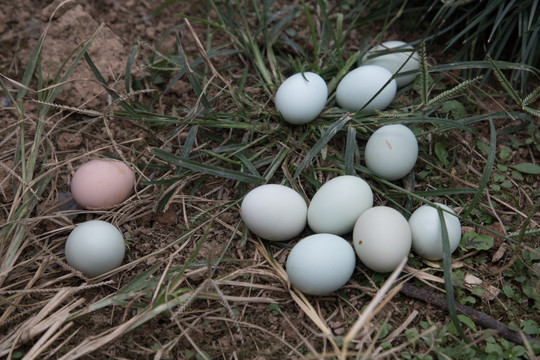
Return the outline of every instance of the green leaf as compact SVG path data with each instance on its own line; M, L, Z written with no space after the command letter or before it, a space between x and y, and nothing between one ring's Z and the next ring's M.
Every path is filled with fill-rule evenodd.
M445 147L441 142L437 142L434 147L434 150L437 157L441 164L445 166L447 165L448 153Z
M453 118L455 119L459 119L465 117L466 113L464 106L458 101L454 100L451 100L444 102L440 110L441 112L446 113L451 113Z
M474 331L477 331L476 328L474 321L470 318L464 315L460 314L459 316L458 314L458 320L459 318L460 322L464 324L468 327Z
M483 250L487 250L493 247L494 241L492 237L488 235L480 234L474 232L470 232L465 234L464 233L461 243L464 248L469 249Z
M523 332L529 335L533 336L539 333L539 328L537 323L533 320L523 320L525 321L521 321L521 328Z
M509 299L513 299L515 295L515 293L513 289L510 285L503 285L503 287L502 289L504 293Z
M499 152L499 156L501 160L506 160L510 157L511 153L511 150L509 148L505 147L503 147Z
M509 166L512 167L512 168L523 173L536 175L540 173L540 166L532 163L519 163L521 164L511 165Z
M499 344L495 343L487 343L485 349L486 353L491 354L493 353L496 354L502 358L504 354L503 353L502 347Z

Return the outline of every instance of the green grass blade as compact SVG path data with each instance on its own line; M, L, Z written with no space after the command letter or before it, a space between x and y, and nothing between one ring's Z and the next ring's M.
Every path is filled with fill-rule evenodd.
M488 156L485 168L482 177L475 195L468 206L466 208L463 218L467 219L471 212L475 209L483 194L485 188L489 181L496 155L497 145L497 133L494 124L493 120L490 116L489 120L490 132L490 143Z
M443 210L438 206L437 210L441 226L442 237L443 255L443 259L444 281L446 293L447 304L450 317L459 334L464 341L468 342L468 340L464 333L457 315L452 275L452 261L448 233Z
M358 146L356 140L356 128L352 126L349 126L347 132L346 144L344 157L345 171L345 175L355 175L354 165L355 155L358 151Z
M195 259L205 242L209 233L212 228L213 221L211 219L207 225L206 230L197 243L194 250L192 252L189 257L186 261L182 266L179 271L171 281L167 287L166 291L164 291L162 295L163 299L168 296L170 296L170 293L175 291L177 286L182 281L185 272Z
M524 106L523 109L524 110L532 115L537 116L535 117L540 117L540 110L531 108L527 106Z
M269 181L288 155L292 151L288 148L282 148L276 156L274 157L272 162L264 174L264 180Z
M526 106L529 105L540 92L540 84L539 86L534 89L534 90L523 99L523 103L525 107Z
M134 61L138 52L139 47L138 45L134 45L129 55L126 63L125 78L125 84L126 92L128 95L131 91L131 71L133 64Z
M320 138L306 155L295 171L293 179L297 179L300 174L304 169L311 161L323 148L342 128L345 125L351 120L351 115L347 113L337 120L322 134Z
M114 91L107 86L106 82L101 73L87 52L84 53L84 58L99 82L111 97L115 100L119 100L119 103L133 119L141 119L140 114L136 111L125 101L120 99L120 96Z
M488 57L491 67L499 82L506 92L516 103L522 107L523 107L523 102L519 95L517 93L513 88L510 83L504 75L501 70L497 65L495 61L490 57Z
M25 69L21 82L25 87L28 87L33 76L36 68L40 60L41 52L42 45L44 40L44 35L42 35L38 41L38 42L34 49L29 61ZM25 96L27 92L27 89L23 87L20 87L17 93L16 98L18 100L22 100Z
M428 101L428 106L436 105L442 103L455 96L456 96L462 92L467 88L472 85L479 80L482 76L479 76L472 79L467 80L461 83L450 89L445 91Z
M318 38L317 33L314 22L308 7L307 6L304 0L300 0L305 12L309 26L312 39L313 49L313 60L315 64L317 64L319 60L319 44L320 42Z
M248 174L242 172L211 165L207 164L198 163L169 153L160 149L153 149L152 153L161 159L169 162L177 166L180 166L196 172L202 173L213 176L223 177L246 183L250 183L260 185L265 183L265 179L259 176Z
M420 54L421 58L420 67L420 71L418 77L418 91L422 104L424 105L428 104L428 99L431 83L431 78L428 71L427 60L427 53L426 49L425 42L422 42L420 48Z

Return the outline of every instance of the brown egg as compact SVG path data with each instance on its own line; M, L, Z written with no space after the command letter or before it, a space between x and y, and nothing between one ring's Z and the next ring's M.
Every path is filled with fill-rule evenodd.
M88 209L104 209L112 207L124 201L130 194L134 186L134 172L124 163L120 161L108 159L95 159L84 164L76 170L71 182L71 192L74 199L81 207Z

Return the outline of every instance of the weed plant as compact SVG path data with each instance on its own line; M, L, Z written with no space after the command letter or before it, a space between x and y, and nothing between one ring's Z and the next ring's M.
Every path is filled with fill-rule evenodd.
M445 43L444 50L453 52L455 60L465 61L486 60L488 56L496 60L512 62L537 67L540 62L540 7L537 1L532 0L518 1L461 1L436 1L425 3L423 7L426 20L431 19L430 36L436 39L444 39ZM522 93L526 92L530 74L526 71L516 69L511 73L510 81L514 86L518 86Z

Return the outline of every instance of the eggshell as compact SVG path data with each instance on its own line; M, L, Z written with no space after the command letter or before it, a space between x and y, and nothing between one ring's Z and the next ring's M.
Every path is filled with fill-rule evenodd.
M289 240L297 235L305 228L307 220L307 205L303 198L294 190L286 186L275 184L267 184L258 187L250 191L243 200L241 206L241 216L244 222L251 231L257 235L265 239L275 241L284 241Z
M71 192L74 199L81 207L88 209L104 209L112 207L122 202L127 199L133 189L135 176L133 172L127 165L120 161L107 159L95 159L84 164L76 170L71 181Z
M364 65L353 70L343 77L336 89L336 100L339 106L344 109L350 111L356 111L360 110L367 112L385 109L393 100L395 96L397 87L395 79L386 84L391 79L392 75L388 70L380 66L372 65Z
M292 124L303 124L314 120L322 111L326 102L328 94L327 86L325 82L319 75L312 72L296 73L285 80L278 89L275 96L275 105L285 121Z
M442 235L442 228L437 209L429 205L423 205L416 209L409 219L409 223L412 234L412 248L417 254L429 260L440 260L443 258ZM461 226L460 221L453 210L444 204L435 203L450 213L443 211L444 218L447 231L450 248L452 254L457 248L461 239Z
M392 208L384 206L377 206L367 210L358 218L353 231L353 242L356 253L364 265L373 270L379 272L388 272L393 271L410 252L412 241L410 227L405 217L396 210Z
M303 239L295 245L288 256L286 263L286 270L292 284L304 293L314 295L324 295L335 291L345 285L352 275L355 267L355 254L351 245L345 240L338 236L330 234L314 234Z
M387 125L380 128L373 133L366 144L364 156L367 167L381 177L391 181L399 179L408 174L413 168L416 162L418 155L418 143L416 137L412 131L404 125L398 124L394 125Z
M308 223L311 229L317 233L328 233L338 235L342 235L352 231L355 223L359 216L367 209L373 207L373 193L366 181L356 176L344 175L346 176L339 176L325 183L317 190L310 203L308 209Z
M411 71L416 71L410 74L397 76L395 79L398 87L402 87L412 82L416 78L420 65L420 55L415 51L413 47L402 41L387 41L371 49L364 55L362 65L376 65L384 67L393 74L402 74Z
M70 233L65 244L65 252L66 260L69 265L90 277L94 277L115 269L121 264L125 254L125 246L122 234L116 227L107 222L99 220L92 220L80 224Z

